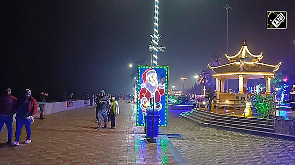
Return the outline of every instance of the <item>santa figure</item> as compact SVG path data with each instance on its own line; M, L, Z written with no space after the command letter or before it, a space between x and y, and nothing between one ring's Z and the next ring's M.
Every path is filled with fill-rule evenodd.
M140 106L144 114L148 108L151 108L151 102L153 98L155 102L155 110L160 110L162 109L162 105L160 104L161 100L161 96L165 94L165 88L164 81L165 83L165 78L162 78L160 83L158 83L158 78L157 73L154 69L150 68L149 67L142 75L143 83L141 84L141 88L139 94Z

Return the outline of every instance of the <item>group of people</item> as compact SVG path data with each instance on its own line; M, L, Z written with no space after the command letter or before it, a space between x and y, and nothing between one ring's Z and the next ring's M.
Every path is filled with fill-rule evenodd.
M13 116L16 112L16 127L15 138L15 142L13 143L12 144L18 146L19 144L21 132L23 126L24 124L27 132L27 139L25 142L26 144L31 143L31 125L33 121L33 116L36 114L37 110L38 103L37 103L36 99L33 98L31 94L31 90L27 89L26 88L26 93L25 98L19 100L15 97L12 95L11 90L9 87L8 89L6 89L5 95L0 101L0 131L2 131L3 125L6 124L8 137L8 144L11 144L12 138L12 130Z
M115 99L115 97L110 95L106 95L105 91L103 90L101 90L98 94L96 101L97 106L96 109L96 117L98 124L98 129L101 129L102 127L102 119L104 120L104 124L103 128L107 128L107 124L109 120L111 123L111 129L115 129L115 118L119 113L119 107L118 103Z
M27 135L26 139L25 144L27 144L31 143L31 125L34 121L34 117L37 112L38 103L35 98L32 97L32 94L30 89L26 89L24 98L18 99L12 95L12 91L9 87L5 92L5 96L0 98L0 132L1 132L4 125L5 124L7 128L7 133L8 139L7 143L15 146L19 146L20 142L20 137L23 126L25 125ZM16 112L16 123L15 142L12 143L12 139L13 135L12 129L13 117ZM40 110L42 110L40 116L41 119L44 119L43 112L44 111L45 97L49 95L41 92L41 97L42 95L44 96L43 100L43 104L40 104Z

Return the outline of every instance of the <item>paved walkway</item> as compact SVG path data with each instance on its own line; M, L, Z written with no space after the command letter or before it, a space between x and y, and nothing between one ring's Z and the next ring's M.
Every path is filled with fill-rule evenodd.
M143 128L135 126L134 112L133 105L120 102L120 114L116 119L116 130L108 129L97 130L97 123L94 122L95 114L95 107L83 108L47 115L45 120L36 119L32 126L32 144L24 144L26 133L25 128L23 128L20 146L14 147L6 144L6 128L5 126L0 134L0 164L61 164L65 165L70 164L78 164L82 165L91 164L153 164L184 164L180 154L177 152L168 138L164 136L160 136L156 143L147 143L144 138Z
M177 133L182 134L183 138L181 139L170 139L176 148L180 151L181 155L187 159L190 164L265 164L286 164L295 165L295 141L291 141L267 137L258 136L247 134L205 127L198 126L193 122L183 118L179 118L178 115L180 111L174 110L170 110L168 116L168 127L161 129L167 133Z
M179 164L261 164L291 164L295 165L295 142L285 140L246 134L197 126L191 121L178 117L179 111L169 111L168 122L168 127L161 127L165 133L178 133L184 136L180 139L173 139L169 140L166 136L160 135L157 143L152 144L145 141L142 127L135 127L134 112L132 104L120 103L121 109L121 114L117 116L117 126L115 130L109 129L96 130L98 124L94 122L95 110L93 107L89 108L84 108L48 115L45 120L40 120L36 119L32 126L32 143L27 145L23 143L17 147L6 145L6 130L5 126L0 134L0 164L60 164L64 165L71 164L78 164L82 165L93 164ZM25 142L25 128L21 137L21 142Z

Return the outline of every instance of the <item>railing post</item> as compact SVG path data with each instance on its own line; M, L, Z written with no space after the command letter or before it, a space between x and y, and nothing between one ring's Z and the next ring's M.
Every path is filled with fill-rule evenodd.
M216 115L217 113L217 98L216 100Z
M226 115L226 102L224 102L224 115Z

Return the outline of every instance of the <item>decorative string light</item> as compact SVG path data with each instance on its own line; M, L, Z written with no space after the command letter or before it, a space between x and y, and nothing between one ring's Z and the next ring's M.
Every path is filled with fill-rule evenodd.
M159 46L159 41L162 36L163 35L159 35L159 0L155 0L154 15L154 26L153 35L150 35L150 36L152 40L150 45L149 46L149 50L152 51L152 66L158 66L158 51L165 52L166 47Z

